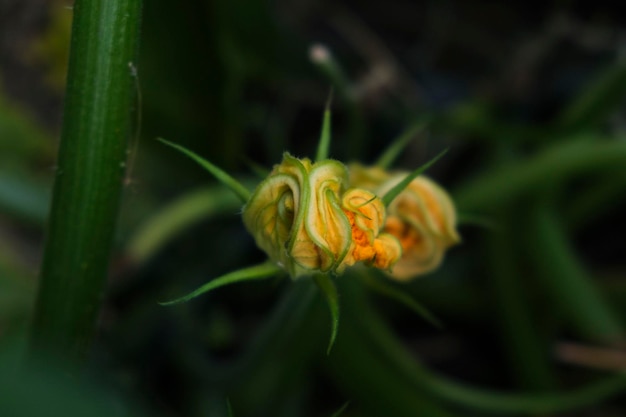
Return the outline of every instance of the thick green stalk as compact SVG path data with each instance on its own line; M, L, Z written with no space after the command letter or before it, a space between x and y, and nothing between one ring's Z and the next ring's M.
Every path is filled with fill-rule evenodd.
M136 69L135 65L141 13L141 0L76 0L73 10L74 17L62 132L38 296L32 331L32 348L53 350L69 360L78 361L85 357L90 344L106 278L125 168L127 143L132 130Z

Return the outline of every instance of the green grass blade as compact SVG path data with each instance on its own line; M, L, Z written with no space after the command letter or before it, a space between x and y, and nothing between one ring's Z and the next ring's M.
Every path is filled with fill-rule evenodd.
M331 112L330 107L332 99L332 93L331 91L324 113L320 138L316 154L316 161L318 162L328 158L331 138Z
M393 286L389 283L371 275L363 273L362 278L367 285L374 291L395 301L398 302L411 310L438 329L442 329L444 327L441 321L430 311L425 307L419 303L408 294Z
M273 262L268 261L261 264L231 272L212 280L188 294L182 297L166 302L159 302L160 305L165 306L173 305L188 301L198 296L218 288L235 283L239 282L263 279L269 278L283 271L282 269Z
M428 120L420 120L412 125L407 129L397 138L391 144L384 152L375 164L375 165L385 169L389 168L391 165L410 142L420 133L424 130L428 123Z
M327 350L327 354L329 354L334 344L336 338L339 322L340 313L338 295L337 289L331 277L327 274L316 274L314 277L315 282L325 297L330 311L332 322L332 326L331 333Z
M412 181L424 172L429 168L448 152L447 148L432 159L408 175L400 182L390 190L383 196L382 201L387 208L391 203L410 183Z
M212 174L215 178L234 192L244 204L248 201L251 195L251 192L243 186L240 182L224 171L210 162L184 147L180 145L168 141L162 138L156 138L161 142L179 151L192 159Z
M340 417L347 408L349 406L350 402L348 401L339 409L334 413L330 416L333 417Z

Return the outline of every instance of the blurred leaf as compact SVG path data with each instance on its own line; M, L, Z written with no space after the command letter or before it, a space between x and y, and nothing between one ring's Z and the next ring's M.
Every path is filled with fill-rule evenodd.
M603 170L610 166L626 168L626 143L619 141L603 141L575 140L556 145L526 160L504 166L499 166L484 170L480 175L469 181L453 193L454 200L460 211L475 212L492 212L498 208L509 203L523 195L555 184L559 184L566 179L599 170Z
M530 394L504 393L470 386L450 380L424 368L420 365L369 306L359 287L351 280L344 280L342 288L344 312L344 324L340 330L334 354L328 358L331 362L329 369L340 384L360 406L371 408L380 415L413 416L423 413L429 416L456 415L441 409L438 402L474 410L482 414L511 415L556 413L591 406L609 397L619 395L626 387L626 375L620 375L603 378L582 387L563 392L544 394ZM345 377L357 373L359 378Z
M144 263L157 253L162 248L175 237L193 225L217 215L229 213L233 214L238 212L241 207L240 200L229 190L219 185L200 189L187 193L162 208L139 226L128 242L126 250L132 261L138 264Z
M485 259L493 293L492 313L500 329L500 339L506 353L509 365L513 372L520 387L537 392L545 392L554 389L557 385L553 370L549 343L543 336L543 322L538 322L539 318L533 316L533 304L528 293L527 277L521 272L524 268L523 257L519 254L524 249L518 238L528 225L526 206L505 208L499 218L501 226L498 232L487 234L487 252L489 256Z
M595 126L602 122L606 121L624 102L626 95L626 62L621 60L602 71L599 75L588 84L582 91L561 113L556 120L556 126L560 129L564 130L577 131L584 130Z
M624 327L619 318L607 304L593 280L586 272L570 246L559 224L557 214L548 207L543 205L538 205L532 212L532 241L527 243L533 247L531 253L537 275L554 302L566 317L570 325L577 330L580 336L599 342L614 342L624 340Z
M136 417L143 415L136 410L132 410L118 398L98 387L93 382L82 379L73 379L67 376L67 373L54 368L53 361L49 361L45 369L31 370L23 370L14 374L0 373L0 415L14 417L32 417L49 416L78 417ZM6 369L7 364L0 363L0 369Z

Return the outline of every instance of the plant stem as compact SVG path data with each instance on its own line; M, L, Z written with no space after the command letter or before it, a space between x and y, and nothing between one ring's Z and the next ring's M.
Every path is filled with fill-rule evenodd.
M76 0L73 10L74 16L62 133L38 295L32 330L31 348L37 350L44 349L60 355L64 359L79 363L87 354L93 333L105 282L124 175L127 143L133 126L131 110L135 91L136 59L141 12L141 0Z

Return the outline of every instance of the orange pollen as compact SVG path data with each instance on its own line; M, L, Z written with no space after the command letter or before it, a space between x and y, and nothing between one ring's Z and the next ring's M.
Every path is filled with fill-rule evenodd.
M378 264L383 264L386 258L385 254L385 250L382 244L376 239L372 243L365 232L356 225L355 218L355 213L350 211L344 210L344 212L348 218L351 226L352 234L352 238L355 245L352 254L356 262L357 261L374 261L374 266L379 267Z

